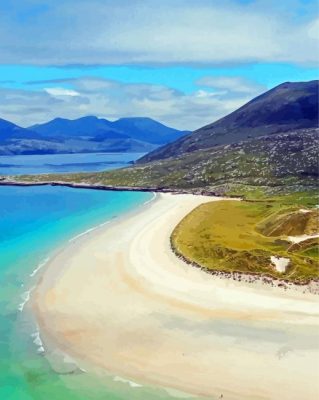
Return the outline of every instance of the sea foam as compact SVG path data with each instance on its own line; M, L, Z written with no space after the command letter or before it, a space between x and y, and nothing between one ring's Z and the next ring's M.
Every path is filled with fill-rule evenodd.
M29 301L31 293L35 287L34 285L31 289L23 293L22 292L21 298L24 300L19 304L18 309L21 313L22 312L27 302Z
M144 202L143 205L145 205L155 200L155 199L157 195L158 194L154 193L153 194L152 198Z
M37 349L38 353L44 353L45 351L43 343L41 339L39 330L38 330L30 335L33 339L33 343L37 346Z
M142 387L142 385L137 383L133 381L131 381L127 379L125 379L119 376L116 376L112 379L116 382L120 382L128 384L129 386L133 388Z
M84 236L97 229L101 227L110 223L110 221L106 221L94 227L90 228L83 232L73 237L69 240L69 242L73 242L74 241L80 237Z
M40 269L43 268L50 259L50 257L47 257L45 260L40 263L39 264L33 271L30 275L30 277L31 277L35 276Z

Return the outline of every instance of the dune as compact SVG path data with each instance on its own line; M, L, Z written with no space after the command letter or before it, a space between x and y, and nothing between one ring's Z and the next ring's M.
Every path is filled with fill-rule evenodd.
M293 243L293 244L300 243L309 239L314 239L319 237L319 234L308 235L304 234L305 235L293 236L289 236L287 237L289 241Z
M175 389L212 399L221 397L228 400L303 399L317 398L319 392L319 365L318 332L319 320L318 297L313 294L283 290L258 283L251 284L219 278L192 267L176 257L170 247L170 234L181 219L197 206L204 202L221 200L220 198L186 195L159 194L156 199L134 214L128 215L72 241L49 262L32 294L32 306L38 321L48 357L58 349L74 359L81 369L103 371L140 384L151 384Z

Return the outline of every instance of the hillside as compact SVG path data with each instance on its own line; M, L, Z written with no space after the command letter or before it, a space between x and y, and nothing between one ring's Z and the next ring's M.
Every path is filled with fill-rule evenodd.
M66 153L107 152L148 152L160 146L183 136L186 132L175 130L149 118L126 118L113 122L93 116L89 116L73 120L58 118L43 124L33 125L27 129L21 128L5 120L0 120L0 154L4 155L17 154L43 154Z
M17 125L13 123L0 118L0 144L8 141L14 139L35 139L39 138L39 134L38 134L34 131L20 127Z
M252 116L255 115L255 125L269 130L262 137L259 130L254 130L256 137L251 136L232 143L221 144L206 148L207 144L211 142L205 139L223 138L227 143L234 136L241 138L241 130L234 132L231 127L221 135L209 134L207 127L159 149L158 152L193 140L200 149L194 148L190 151L160 160L148 161L155 152L139 160L137 164L128 168L91 174L48 175L19 177L19 180L32 181L54 181L106 186L165 190L185 190L191 192L205 191L218 194L241 195L249 196L253 192L255 197L263 193L273 194L316 190L318 183L318 166L319 128L308 128L316 123L318 104L318 96L313 93L317 85L317 81L306 83L282 84L247 104L210 127L221 124L225 126L232 121L234 126L253 124ZM297 109L296 114L291 114L292 108ZM118 120L117 124L122 125L124 120ZM274 134L275 129L282 131Z
M261 192L270 194L287 192L316 190L318 182L318 163L319 129L305 129L255 139L230 145L217 146L211 149L197 151L169 159L143 164L138 164L127 168L97 173L63 174L31 176L20 176L18 181L32 182L55 181L107 186L177 190L185 190L189 192L207 191L218 194L232 194L237 195L253 193L255 197Z
M257 231L265 236L270 237L280 236L284 235L289 236L312 235L316 234L319 230L319 209L312 210L304 209L300 210L295 210L284 213L281 212L277 215L273 215L265 220L257 227Z
M192 133L143 157L139 162L143 163L166 158L178 156L185 153L189 153L201 149L205 149L221 145L237 143L241 141L248 140L263 136L305 128L314 128L318 127L318 81L304 82L284 83L255 98L237 110L223 118L213 123L203 127Z
M112 126L119 131L128 134L132 138L136 140L144 141L156 145L162 145L176 140L182 137L189 132L177 130L166 126L150 118L141 118L122 118L114 122L113 122Z

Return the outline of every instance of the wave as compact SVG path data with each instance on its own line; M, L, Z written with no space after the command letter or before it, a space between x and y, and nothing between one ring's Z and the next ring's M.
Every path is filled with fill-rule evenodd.
M83 236L84 236L95 230L100 228L110 223L111 221L112 220L108 220L93 227L88 229L85 231L69 239L69 242L72 242ZM23 300L19 305L18 308L19 311L22 312L26 303L29 301L31 293L35 286L29 290L23 293L21 296ZM38 265L32 272L29 277L34 277L38 272L41 269L49 262L50 258L51 257L47 257L41 262ZM142 204L145 205L155 200L157 194L153 193L153 197Z
M40 353L44 353L45 351L43 343L41 339L39 330L38 330L30 335L33 339L33 343L37 346L37 351Z
M157 195L158 194L154 193L153 194L152 198L144 202L143 205L145 205L155 200L155 199Z
M22 292L21 298L24 300L19 304L18 309L21 313L22 312L26 304L30 299L31 292L34 290L35 286L34 285L31 289L23 293Z
M139 387L143 387L144 386L133 381L131 381L127 379L125 379L119 376L116 376L112 379L116 382L118 382L127 383L130 387L135 388Z
M72 242L80 237L81 237L96 229L98 227L95 227L91 228L73 237L68 241L71 242Z
M109 220L107 221L102 223L98 225L88 229L85 231L75 236L70 239L69 238L69 242L73 242L74 241L80 237L84 236L93 231L97 229L110 223L111 221ZM156 199L157 194L155 193L154 192L152 198L143 203L143 205L145 205L151 202ZM114 218L113 216L112 219Z
M90 228L83 232L75 236L70 239L69 238L69 242L73 242L74 241L80 237L81 237L88 234L89 233L101 227L110 223L110 221L106 221L94 227Z
M25 306L30 299L31 294L32 292L35 288L35 285L28 290L21 294L21 297L23 301L19 304L18 309L21 313L22 312ZM48 257L38 264L38 265L32 272L29 276L32 277L34 277L41 268L43 268L50 259L50 257ZM24 285L22 282L21 287L24 287Z
M30 275L30 277L31 277L35 276L38 271L43 267L44 267L46 263L50 260L50 257L48 257L45 259L40 263L39 264L37 267L37 268L34 269Z

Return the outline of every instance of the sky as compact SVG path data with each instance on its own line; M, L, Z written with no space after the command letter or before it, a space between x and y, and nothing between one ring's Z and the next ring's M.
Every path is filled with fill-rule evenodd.
M221 118L268 89L287 81L305 81L318 79L319 37L319 23L318 2L314 0L203 0L7 0L0 3L0 117L25 127L59 117L74 119L86 115L93 115L112 120L124 117L144 116L153 118L167 125L180 129L193 130Z

